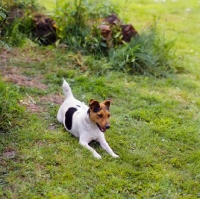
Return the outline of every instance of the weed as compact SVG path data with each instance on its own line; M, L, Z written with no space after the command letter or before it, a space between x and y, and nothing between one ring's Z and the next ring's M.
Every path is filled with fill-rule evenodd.
M109 62L107 62L107 58L105 57L100 58L102 59L98 59L93 56L86 56L84 63L84 64L87 68L87 71L91 71L89 72L96 74L98 76L102 76L108 73L109 73L112 68L111 63Z
M109 58L112 64L113 69L136 74L142 74L147 75L149 74L157 76L161 76L165 75L164 73L168 71L172 71L174 67L175 58L174 57L175 54L172 48L174 45L174 41L166 41L164 36L159 35L157 31L157 25L155 24L148 27L145 31L135 38L131 40L131 42L122 46L118 49L113 49L110 51Z
M37 10L42 10L36 2L35 0L31 0L25 1L26 0L18 1L11 1L7 2L7 8L6 19L0 23L2 23L1 33L0 36L1 37L8 43L13 46L21 46L28 42L26 41L29 39L35 40L33 41L36 43L42 44L41 43L46 40L45 36L42 38L36 38L36 37L33 32L36 25L35 24L33 17L34 12L39 11Z
M64 3L61 1L57 1L55 10L54 17L57 22L58 26L58 37L61 39L57 43L61 42L67 44L68 48L77 51L81 50L87 54L87 51L94 52L99 52L101 46L100 43L100 38L102 39L99 34L99 30L96 24L98 20L109 15L114 12L117 12L117 6L113 6L115 4L104 1L95 1L75 0ZM95 38L94 35L94 31L95 33Z
M102 57L103 56L107 54L108 48L107 50L107 45L105 39L102 38L100 30L98 27L98 24L94 24L91 28L90 32L88 32L88 35L86 35L84 43L84 47L92 54L97 56L98 55Z

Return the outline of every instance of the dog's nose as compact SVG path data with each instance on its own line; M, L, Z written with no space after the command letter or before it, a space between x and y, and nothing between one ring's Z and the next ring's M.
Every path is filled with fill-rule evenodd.
M109 129L110 127L110 125L108 124L106 124L106 129Z

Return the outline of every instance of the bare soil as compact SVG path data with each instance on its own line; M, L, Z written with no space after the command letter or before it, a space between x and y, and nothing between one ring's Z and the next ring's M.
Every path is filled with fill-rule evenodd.
M33 70L28 68L25 69L18 67L13 66L9 64L9 60L17 55L17 52L14 50L11 51L7 50L0 50L0 74L2 77L4 81L13 83L23 87L32 87L43 90L48 89L47 85L42 83L43 77L40 75L38 75L32 78L33 77L28 77L24 75L23 76L24 70ZM20 100L20 104L24 105L30 113L31 112L36 113L40 113L45 111L44 105L48 103L55 104L61 104L63 101L63 96L54 94L50 94L45 96L39 96L35 99L27 93L24 99ZM29 60L29 61L33 61L34 60Z

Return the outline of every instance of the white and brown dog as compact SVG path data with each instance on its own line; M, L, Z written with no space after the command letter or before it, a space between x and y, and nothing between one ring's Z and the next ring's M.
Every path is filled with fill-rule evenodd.
M95 100L90 100L89 107L85 105L85 104L74 98L70 86L64 79L62 87L64 94L66 98L62 105L60 107L57 116L57 120L64 125L67 131L74 135L74 136L79 138L79 143L91 151L94 157L100 159L101 157L93 148L88 145L93 140L94 140L100 143L101 147L107 151L111 156L115 158L120 157L115 154L106 141L104 134L108 128L110 128L109 120L110 114L109 109L111 100L106 100L101 103Z

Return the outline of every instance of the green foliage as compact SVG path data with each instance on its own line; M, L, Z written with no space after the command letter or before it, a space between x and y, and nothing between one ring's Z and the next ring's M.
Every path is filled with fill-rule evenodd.
M17 92L13 87L14 86L10 86L6 85L0 78L0 132L4 132L11 131L12 128L19 124L19 122L20 118L23 113L23 108L20 106L19 106L18 102L20 98L20 96Z
M85 37L85 43L84 47L88 50L87 51L99 58L103 56L106 57L109 55L109 52L112 46L113 49L121 48L122 45L125 44L123 40L122 42L122 38L121 27L117 25L115 26L110 26L111 32L111 38L107 40L101 35L101 31L98 26L100 25L96 22L90 29L90 30L89 34Z
M100 9L93 10L93 16L91 13L91 8L93 8L93 4L89 1L80 0L73 3L71 1L66 4L57 4L55 15L55 18L58 23L58 33L60 38L59 42L67 44L68 48L74 51L80 51L87 55L89 53L94 55L100 59L107 56L110 63L109 65L112 65L112 69L127 72L134 74L141 74L158 76L165 76L167 72L172 72L176 64L175 52L173 49L174 41L167 41L164 32L162 33L157 30L157 25L156 23L144 30L140 35L133 38L130 43L125 43L122 41L121 26L111 26L112 39L108 42L102 37L100 29L98 27L99 23L97 17L106 16L103 14L101 15L102 10ZM106 12L107 16L112 13Z
M107 47L106 41L102 38L100 30L98 27L98 24L94 24L91 28L87 35L86 36L84 42L84 46L88 51L91 54L101 57L106 55L108 50Z
M22 24L22 19L16 19L13 23L9 25L7 23L7 27L4 31L3 36L5 39L5 41L13 46L21 46L26 42L27 38L27 33L26 35L24 31L27 30L25 29L24 28L23 32L21 32L22 28L22 26L24 26L23 22Z
M87 71L91 72L93 74L100 76L102 76L108 73L112 70L112 67L110 62L108 62L106 57L102 57L101 59L98 59L93 56L89 55L91 56L86 56L85 58L84 65L88 66L87 67Z
M56 45L61 44L65 44L68 49L74 52L80 52L87 55L94 55L97 60L96 63L104 63L107 56L109 62L105 68L108 69L118 70L134 74L153 75L157 77L164 76L169 72L173 72L176 65L176 59L175 52L173 49L174 41L167 41L165 37L165 32L162 33L157 30L157 25L156 23L144 30L140 35L133 38L129 44L122 41L121 25L111 26L111 39L107 40L103 38L99 26L102 17L105 17L113 13L117 13L117 7L113 3L109 3L105 1L77 0L69 1L65 2L61 0L56 2L56 7L53 14L57 27L56 32L58 40L56 41ZM34 38L31 31L34 27L31 11L38 9L34 0L27 1L19 1L18 4L13 4L24 10L24 16L21 18L17 18L10 22L8 21L4 22L2 34L5 42L9 43L15 46L21 46L27 41L27 37L30 38L40 45L42 40L32 39ZM99 74L104 70L105 63L103 64L102 70L98 71L99 67L96 68ZM2 46L5 43L1 42Z
M85 23L87 16L87 14L85 8L82 3L82 0L78 0L80 1L69 2L63 6L61 10L56 9L56 14L61 20L60 22L56 16L57 20L58 26L60 29L58 27L58 35L62 40L63 38L63 42L67 44L70 48L78 50L80 49L83 42L84 38L88 31L88 29L86 29L86 25ZM58 12L63 14L59 15Z
M7 11L5 20L1 21L0 19L1 24L1 28L0 37L5 42L11 45L16 46L21 46L27 42L27 38L32 38L31 31L32 28L34 27L32 18L32 13L36 12L39 8L35 1L36 0L20 0L14 1L10 0L12 1L7 2L6 7Z
M149 27L138 36L132 39L130 43L125 44L119 48L113 49L110 51L109 58L112 64L113 69L138 74L161 76L165 75L165 73L173 70L175 62L175 53L172 48L174 45L174 41L166 41L164 34L162 36L157 30L157 25L155 24Z
M58 26L57 33L59 38L60 38L59 42L67 44L69 48L76 51L81 50L85 52L89 50L90 44L91 42L98 50L99 44L98 38L92 38L93 42L89 39L91 32L92 23L96 24L96 21L103 17L107 16L114 12L117 12L117 7L112 3L104 1L99 1L83 0L79 0L69 1L64 4L62 0L56 2L56 6L54 14L54 17L56 21ZM93 26L97 29L96 25ZM89 41L89 47L87 46Z
M7 5L2 2L0 2L0 48L4 47L9 48L9 47L6 42L2 40L4 39L1 40L1 36L3 27L3 24L6 19L6 15L8 11L7 12L6 6Z

